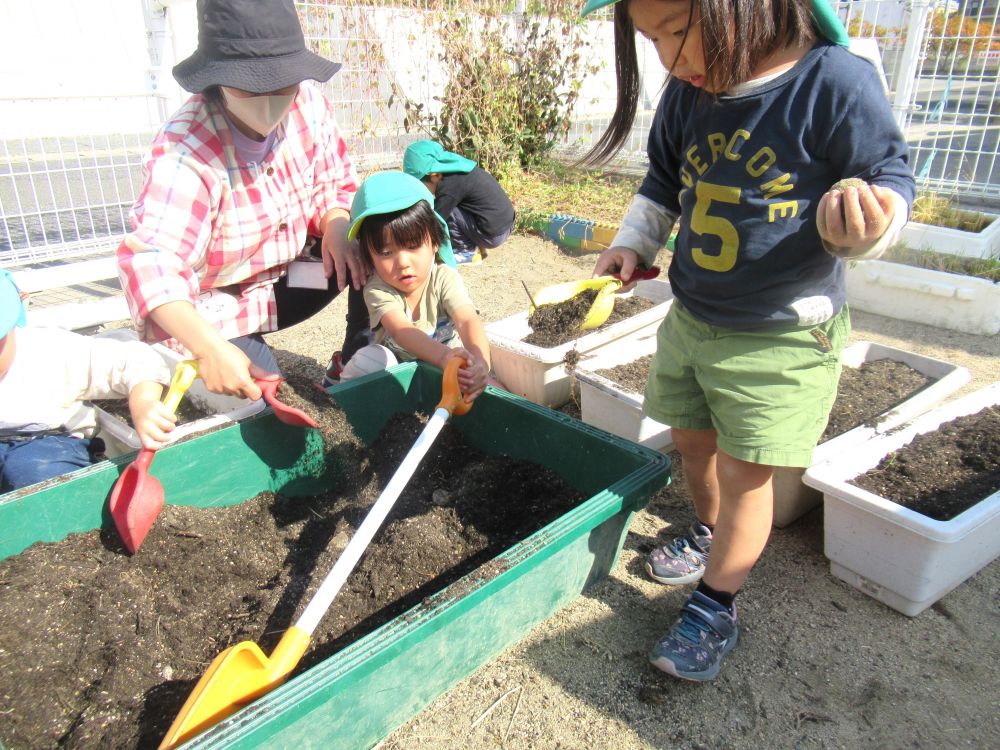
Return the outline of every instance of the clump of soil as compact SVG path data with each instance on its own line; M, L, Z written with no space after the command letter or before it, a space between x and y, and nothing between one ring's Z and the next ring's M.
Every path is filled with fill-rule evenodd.
M597 295L597 290L586 290L563 302L538 306L529 317L529 325L533 331L522 339L526 343L544 348L556 347L578 338L585 333L580 328ZM613 311L606 321L600 326L586 333L602 330L608 326L638 314L657 304L650 299L634 295L627 296L615 296Z
M947 521L1000 489L1000 415L995 408L987 408L974 415L964 416L943 424L936 431L916 436L910 443L887 456L874 468L854 479L850 483L939 521Z
M113 530L75 534L58 543L40 543L0 563L0 700L0 741L15 748L155 748L197 680L217 653L240 641L254 641L268 654L324 577L423 428L425 417L399 414L388 422L379 438L362 454L352 433L325 434L328 445L346 455L344 475L356 480L317 498L291 498L265 494L231 507L205 508L167 505L136 556L125 555ZM584 498L550 471L533 463L479 453L450 422L437 438L383 526L322 622L297 670L307 669L477 568L498 574L497 554L580 503ZM327 397L325 412L340 412Z

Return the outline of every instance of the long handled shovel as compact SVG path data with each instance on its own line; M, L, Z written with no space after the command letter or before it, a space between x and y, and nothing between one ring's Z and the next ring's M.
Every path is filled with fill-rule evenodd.
M414 444L295 624L286 631L269 658L254 642L244 641L225 650L215 658L190 695L160 745L160 750L172 748L211 727L281 684L295 667L308 647L313 632L371 541L419 464L451 414L463 415L473 406L462 398L456 377L463 360L453 358L446 368L442 382L442 399Z
M110 512L123 543L130 553L134 554L142 543L159 514L164 502L164 492L162 484L148 470L156 450L143 448L134 460L119 477L112 490L109 500ZM167 393L163 403L171 412L175 412L182 398L198 374L193 361L182 361L176 367Z

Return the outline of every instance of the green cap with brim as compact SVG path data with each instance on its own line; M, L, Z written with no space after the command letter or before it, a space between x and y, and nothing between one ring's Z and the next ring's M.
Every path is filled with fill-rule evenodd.
M387 171L373 174L364 180L354 197L351 210L351 221L346 239L353 240L357 238L362 223L368 216L392 213L409 208L421 201L426 201L433 211L434 197L420 180L410 175L396 171ZM453 267L457 266L451 246L449 229L447 224L435 210L434 215L443 227L444 241L438 249L437 255L445 263Z
M0 338L6 337L9 332L16 326L26 326L26 311L18 289L10 273L4 269L0 269Z
M812 14L823 36L835 44L846 47L849 45L849 37L841 21L827 0L812 0ZM579 16L584 17L597 10L619 1L617 0L587 0Z
M426 175L434 173L446 174L469 173L477 166L476 162L460 155L446 150L439 143L428 140L414 142L409 145L404 153L403 164L403 172L418 179L423 179Z

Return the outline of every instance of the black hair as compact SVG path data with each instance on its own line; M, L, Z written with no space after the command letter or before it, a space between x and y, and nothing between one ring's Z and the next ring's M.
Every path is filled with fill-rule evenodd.
M811 0L690 0L690 18L698 18L705 58L706 89L715 92L725 91L748 80L763 60L783 48L810 43L820 36L811 13ZM607 162L628 139L635 118L640 87L639 69L635 40L636 31L628 12L628 0L621 0L614 7L614 28L617 92L616 110L606 130L582 160L583 164L602 164Z
M360 246L362 261L369 272L374 272L373 254L383 247L387 235L394 244L401 247L416 247L429 238L436 251L445 241L445 230L427 201L421 200L410 207L390 213L370 215L362 221L357 238Z

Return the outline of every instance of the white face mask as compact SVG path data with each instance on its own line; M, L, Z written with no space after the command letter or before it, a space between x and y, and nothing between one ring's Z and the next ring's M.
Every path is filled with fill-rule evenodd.
M284 118L292 106L296 93L276 95L261 95L249 97L241 97L233 93L225 87L221 87L226 107L229 111L243 123L261 135L266 136L271 133Z

